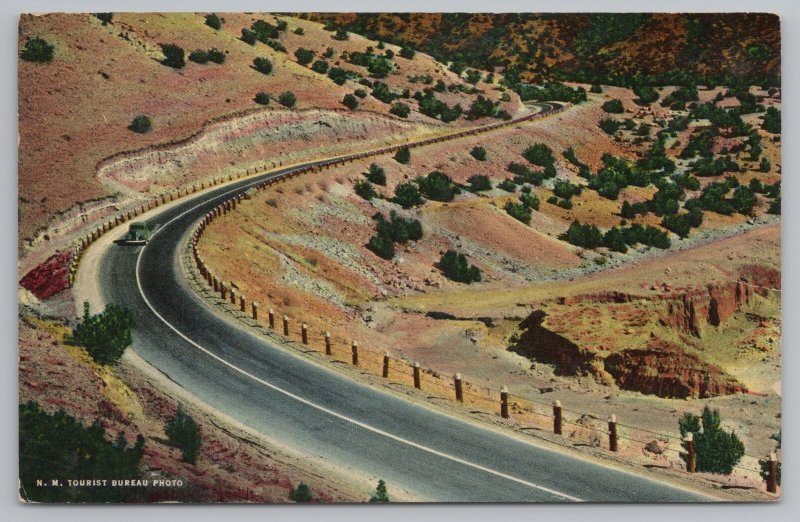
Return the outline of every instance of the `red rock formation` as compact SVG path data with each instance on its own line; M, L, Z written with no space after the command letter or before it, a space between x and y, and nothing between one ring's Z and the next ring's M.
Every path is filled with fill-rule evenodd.
M32 292L38 299L46 299L69 286L69 265L72 255L71 251L66 251L59 254L54 255L38 266L33 269L20 280L20 285Z
M673 397L682 398L689 397L702 398L743 392L747 392L746 387L727 374L718 366L704 362L696 356L687 352L677 345L660 339L652 339L647 348L627 350L610 355L604 361L605 370L612 375L620 388L632 390L661 397Z

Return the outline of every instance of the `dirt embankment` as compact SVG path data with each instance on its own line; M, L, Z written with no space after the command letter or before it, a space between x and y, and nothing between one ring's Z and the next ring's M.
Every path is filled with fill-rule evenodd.
M702 339L717 336L716 330L740 312L748 309L754 294L768 299L771 293L780 289L780 271L762 266L744 266L736 279L674 291L665 283L661 294L642 296L621 292L590 293L555 299L554 316L550 318L544 310L536 310L520 324L521 332L511 345L511 350L541 362L554 365L556 373L563 375L589 374L605 384L615 384L621 388L664 397L709 397L749 391L746 387L703 352ZM585 325L572 324L571 318L579 306L580 313L599 316L611 309L611 319L619 324L610 326L621 336L638 337L639 341L604 344L596 342L579 329ZM676 333L681 342L674 342L660 337ZM694 337L697 343L686 337Z
M192 404L183 405L200 427L202 443L196 465L183 462L179 450L170 446L164 433L165 422L176 413L177 403L175 398L156 388L149 378L132 365L124 361L114 369L94 364L83 349L64 345L63 337L69 331L62 323L41 320L30 314L19 320L19 402L36 401L49 413L62 409L87 426L98 420L112 441L123 432L130 446L140 433L146 440L141 467L142 474L149 479L182 479L185 485L177 488L151 488L132 493L131 502L179 501L184 502L287 502L289 491L302 480L309 485L315 500L325 502L359 501L366 492L356 492L352 486L338 483L296 463L293 458L252 438L235 427L226 425Z

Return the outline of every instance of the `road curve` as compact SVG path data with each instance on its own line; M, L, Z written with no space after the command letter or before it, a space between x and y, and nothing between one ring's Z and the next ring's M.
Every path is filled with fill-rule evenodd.
M703 501L709 498L647 478L576 458L429 409L392 394L361 384L279 347L220 317L183 280L180 257L189 233L204 214L230 196L279 173L272 173L228 184L173 205L148 221L157 231L146 247L110 246L100 256L98 279L103 302L125 305L134 313L133 348L138 354L200 400L261 433L308 454L311 462L320 457L340 467L388 481L390 495L393 488L401 488L414 497L428 501L463 502L680 502Z

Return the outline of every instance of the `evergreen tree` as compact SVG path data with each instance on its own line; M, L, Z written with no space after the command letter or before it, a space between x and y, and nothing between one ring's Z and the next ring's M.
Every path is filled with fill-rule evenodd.
M407 147L403 147L398 150L394 156L394 159L399 163L404 164L408 164L410 161L410 149Z
M405 182L397 185L395 189L395 195L392 201L402 206L402 208L406 209L423 204L424 200L422 197L416 184L412 182Z
M221 29L222 25L222 20L215 14L213 13L205 16L205 24L215 30Z
M706 405L700 417L687 412L679 421L679 428L682 438L689 433L693 433L697 462L697 471L730 475L744 454L744 445L735 433L724 431L721 426L721 418L718 410L712 410ZM688 453L680 453L683 460L688 462ZM682 447L686 448L685 441Z
M302 482L300 482L297 487L292 489L289 494L289 499L297 503L303 503L310 502L312 499L311 491L308 485Z
M385 481L383 480L379 480L376 490L375 494L370 498L370 502L390 502Z
M179 448L182 452L183 460L194 465L198 456L201 443L201 437L199 428L193 418L184 411L183 406L179 403L176 415L169 420L165 426L165 432L169 441L171 446Z
M134 324L133 317L130 311L123 307L112 304L108 305L102 313L91 316L89 304L84 302L84 315L81 321L74 329L71 335L67 336L65 340L69 344L84 347L89 355L99 364L110 365L116 364L126 349L132 342L131 329Z
M441 258L437 265L448 279L469 284L473 282L478 282L482 279L480 271L475 265L469 265L465 255L449 249Z
M177 69L183 68L185 65L185 53L182 48L174 44L161 44L161 50L165 57L161 63L167 66Z

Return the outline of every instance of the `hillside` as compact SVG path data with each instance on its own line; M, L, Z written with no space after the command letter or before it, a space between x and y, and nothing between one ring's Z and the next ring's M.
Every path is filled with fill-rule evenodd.
M531 82L557 78L604 83L626 83L637 74L661 77L656 83L675 83L664 80L674 71L681 71L680 77L736 77L761 85L765 82L780 82L780 20L776 15L735 13L725 14L679 14L669 13L647 14L538 14L402 13L339 13L307 15L311 19L324 21L334 26L396 43L412 45L445 61L455 61L471 67L504 69L507 76Z
M523 109L514 93L505 96L494 84L466 82L427 55L418 52L411 58L399 57L400 48L353 35L338 40L314 22L265 14L218 14L224 22L218 31L206 25L204 13L119 13L107 23L90 14L23 15L20 19L19 46L22 50L30 38L42 38L55 48L51 62L19 61L19 164L20 238L26 250L47 241L51 251L56 238L72 232L134 198L170 189L224 172L224 168L243 170L248 163L270 156L276 163L290 158L281 156L302 149L305 158L334 153L327 145L386 140L404 132L415 134L447 124L440 118L420 113L420 102L412 96L441 82L444 89L433 97L450 109L458 105L466 112L480 94L498 103L494 108L513 114ZM173 165L182 171L179 176L158 172L158 183L152 183L153 172L142 174L131 160L110 178L107 172L121 153L154 151L166 144L185 144L205 130L213 134L200 148L216 152L228 147L216 160L188 161L190 169L183 171L187 158L162 157L156 162ZM165 64L162 44L175 44L185 51L184 67L174 68ZM224 63L194 63L189 54L196 50L221 50ZM265 26L273 37L249 44L242 39L242 31ZM149 116L153 129L143 134L128 129L137 115ZM266 58L273 65L269 74L260 73L253 65L256 58ZM289 90L297 101L288 108L277 98ZM355 111L342 104L346 94L359 103ZM408 115L389 114L398 103L408 107ZM265 106L253 100L260 91L271 97ZM312 55L312 63L300 64L301 48ZM335 81L330 70L338 67L344 76ZM463 116L448 125L471 125Z

